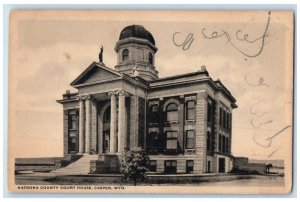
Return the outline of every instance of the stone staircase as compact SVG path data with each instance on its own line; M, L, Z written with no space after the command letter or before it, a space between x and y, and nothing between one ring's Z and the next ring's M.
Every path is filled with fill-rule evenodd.
M85 155L78 159L78 160L73 162L67 166L51 171L51 173L59 175L59 174L64 175L71 175L86 174L90 173L90 161L94 160L98 160L98 155Z

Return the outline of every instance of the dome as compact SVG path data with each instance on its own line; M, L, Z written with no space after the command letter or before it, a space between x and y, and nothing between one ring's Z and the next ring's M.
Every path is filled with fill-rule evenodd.
M145 39L152 43L154 45L155 45L155 41L151 33L142 26L140 25L131 25L126 27L121 31L119 39L120 40L132 37L138 38Z

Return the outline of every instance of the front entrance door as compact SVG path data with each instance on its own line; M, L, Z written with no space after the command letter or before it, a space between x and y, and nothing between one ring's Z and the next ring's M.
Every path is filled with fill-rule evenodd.
M219 158L219 173L224 173L225 171L225 158Z
M103 132L103 153L109 153L110 136L110 131L108 130L104 131Z

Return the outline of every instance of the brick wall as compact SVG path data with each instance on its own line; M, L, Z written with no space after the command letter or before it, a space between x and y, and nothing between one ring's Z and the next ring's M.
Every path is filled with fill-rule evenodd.
M125 119L127 127L126 128L127 132L126 130L126 135L124 143L125 151L128 151L130 147L130 138L131 130L129 126L130 126L130 119L131 121L130 117L132 116L131 113L130 102L130 98L126 97L125 99L126 113L126 117Z
M206 124L207 114L207 93L205 92L201 92L197 94L196 113L196 154L199 159L198 163L194 165L194 169L199 171L201 172L205 172L206 164L206 130L207 122Z
M143 147L145 146L145 109L146 111L145 104L145 99L141 97L134 95L130 97L130 105L129 103L130 108L130 112L128 117L130 125L129 134L127 135L129 135L128 139L130 140L130 148Z
M198 174L203 172L203 170L201 167L203 164L201 159L194 155L180 155L176 156L172 155L151 155L150 158L150 160L155 160L157 163L156 172L159 173L164 173L165 167L165 161L168 160L175 160L177 163L177 173L186 173L186 162L189 160L193 160L194 162L194 169L193 173L197 173Z
M145 112L145 104L146 106L145 99L140 97L138 99L138 135L137 133L138 139L138 147L140 147L144 148L145 144Z
M177 121L179 121L178 126L179 124L178 137L178 151L179 153L183 153L184 151L184 141L185 133L184 129L185 117L185 101L184 96L181 96L179 99L180 104L179 105L179 117L178 115L179 120Z

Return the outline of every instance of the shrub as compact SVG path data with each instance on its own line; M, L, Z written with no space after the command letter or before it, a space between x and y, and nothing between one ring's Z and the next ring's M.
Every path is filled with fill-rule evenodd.
M129 151L125 153L122 160L121 167L122 179L125 180L129 180L134 182L134 186L136 186L137 182L138 181L142 181L146 179L146 171L148 171L148 165L149 159L145 151L139 150L135 150L137 151Z

